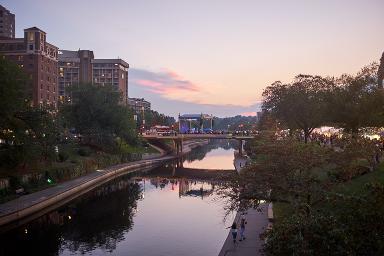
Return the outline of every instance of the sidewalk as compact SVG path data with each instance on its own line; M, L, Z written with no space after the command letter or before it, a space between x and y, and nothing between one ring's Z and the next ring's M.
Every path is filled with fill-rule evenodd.
M239 241L240 235L238 231L236 244L234 244L230 231L218 256L234 256L239 255L244 256L248 256L262 255L261 251L264 241L260 239L260 235L264 232L268 224L268 218L267 214L268 208L268 204L260 204L261 213L254 209L248 209L246 216L247 225L246 223L245 235L246 239L243 241ZM238 213L235 218L235 219L239 226L240 220L240 214Z

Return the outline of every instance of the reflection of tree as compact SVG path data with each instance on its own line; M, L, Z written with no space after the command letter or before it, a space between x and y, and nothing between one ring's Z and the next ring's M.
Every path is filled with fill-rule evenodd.
M133 224L132 218L136 208L141 191L139 184L132 183L128 178L121 178L101 187L98 189L75 201L71 204L45 215L23 227L19 228L0 236L0 255L28 255L32 252L36 252L36 255L57 255L60 250L67 249L73 252L84 252L99 248L110 251L112 251L116 248L116 244L123 239L124 233L132 228ZM27 234L24 232L27 228Z
M197 147L191 150L191 152L186 155L185 158L188 162L191 162L197 160L201 160L211 151L220 148L224 148L222 149L228 150L232 148L237 148L239 143L238 141L234 140L213 140L209 142L209 144Z
M113 193L108 193L108 189L99 197L90 198L84 203L79 204L76 208L77 214L73 221L67 227L66 232L62 235L67 242L65 246L71 251L79 251L83 252L91 250L95 248L100 248L112 251L116 248L116 244L120 241L124 239L123 232L132 229L133 223L132 218L137 205L137 201L139 198L140 188L138 184L129 183L128 186Z

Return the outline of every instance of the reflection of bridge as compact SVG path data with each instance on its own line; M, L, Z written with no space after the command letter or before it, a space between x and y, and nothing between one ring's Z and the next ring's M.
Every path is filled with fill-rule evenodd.
M202 180L223 180L227 179L237 171L233 170L226 170L204 169L182 168L176 168L177 163L171 163L164 168L159 168L153 169L143 175L139 175L142 177L151 177L174 178L182 178Z
M254 139L254 136L243 136L228 134L178 134L174 136L166 136L150 134L151 135L143 135L143 138L145 138L148 140L171 140L173 141L175 150L177 155L178 155L182 154L183 150L183 144L182 142L186 140L203 139L234 139L239 141L240 142L239 149L239 153L242 154L243 150L243 143L245 140L249 140Z

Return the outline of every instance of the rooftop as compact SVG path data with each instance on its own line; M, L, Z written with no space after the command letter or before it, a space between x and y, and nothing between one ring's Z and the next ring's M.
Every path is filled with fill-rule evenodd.
M112 64L119 64L124 66L125 67L129 68L129 64L123 60L121 59L94 59L93 58L92 63L101 64L107 64L105 63Z
M32 27L24 29L24 31L30 31L28 30L36 31L40 31L44 33L46 33L46 32L34 26L35 27Z

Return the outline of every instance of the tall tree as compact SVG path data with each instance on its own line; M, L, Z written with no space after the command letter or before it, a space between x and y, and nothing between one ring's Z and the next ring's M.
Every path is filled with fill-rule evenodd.
M21 124L21 121L18 117L18 113L26 109L31 99L29 91L27 85L27 80L25 75L22 71L20 67L13 63L5 59L0 56L0 130L3 132L0 132L0 139L7 141L11 141L14 135L11 133L18 129Z
M83 136L83 143L98 147L113 146L115 141L116 136L121 137L130 143L135 143L136 137L135 126L132 113L128 107L121 104L121 94L111 85L102 86L89 84L79 84L70 88L72 97L70 102L61 106L61 110L68 123L67 126L75 128L77 132Z
M381 89L383 88L384 72L384 51L380 60L380 63L377 74L378 78L378 88Z
M313 130L326 122L326 113L327 105L326 96L333 82L332 79L324 78L319 76L303 75L299 75L295 77L294 82L290 84L284 84L279 81L275 82L264 90L263 95L264 98L262 107L264 111L268 111L287 126L292 131L299 128L304 134L305 143Z
M377 64L372 64L365 67L356 75L343 75L336 80L336 85L333 90L332 95L329 99L330 103L328 112L333 122L343 128L348 132L351 132L353 137L357 136L359 128L364 127L375 127L383 125L384 101L384 93L376 87L377 78L376 74L378 68Z

